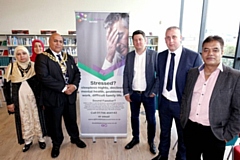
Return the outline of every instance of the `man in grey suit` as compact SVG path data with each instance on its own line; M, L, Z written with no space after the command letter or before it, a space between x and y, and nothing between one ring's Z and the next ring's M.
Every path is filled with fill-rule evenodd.
M158 54L158 59L157 76L159 80L159 86L158 107L160 122L160 126L161 132L160 136L159 153L153 160L168 160L168 156L169 152L171 136L171 131L173 119L175 120L176 127L178 136L178 150L176 156L176 160L185 160L185 148L183 143L183 139L182 128L180 124L180 108L182 95L185 85L188 70L194 67L201 66L202 62L200 54L186 48L181 45L182 36L179 28L175 26L167 28L165 35L165 41L168 49Z
M240 132L240 72L224 65L222 63L221 59L223 55L224 42L222 38L218 36L209 36L204 41L202 45L202 57L204 64L198 68L191 69L188 74L186 85L182 99L181 112L181 124L183 127L184 142L186 147L186 154L187 160L200 160L202 155L204 160L223 160L226 142L230 140Z
M148 139L148 143L150 147L150 152L156 155L156 148L154 142L155 133L156 129L155 109L155 95L157 94L158 86L157 80L155 74L156 69L157 65L156 64L157 52L146 48L146 39L145 34L142 30L137 30L132 34L133 43L135 50L127 54L125 66L124 70L123 83L123 91L126 101L130 102L131 114L131 122L133 139L125 147L125 149L130 149L139 143L139 115L141 103L143 104L146 114Z

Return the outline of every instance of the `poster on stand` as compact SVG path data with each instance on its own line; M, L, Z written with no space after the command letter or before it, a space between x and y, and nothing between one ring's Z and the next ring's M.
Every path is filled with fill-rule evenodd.
M129 13L101 12L75 12L78 62L78 66L81 72L81 80L79 90L80 116L80 133L81 137L126 137L127 135L127 103L124 98L122 88L123 76L123 72L126 54L128 53Z

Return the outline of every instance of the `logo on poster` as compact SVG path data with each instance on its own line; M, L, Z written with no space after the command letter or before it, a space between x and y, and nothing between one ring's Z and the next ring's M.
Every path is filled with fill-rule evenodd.
M88 18L88 15L83 13L77 13L76 16L76 18L78 22L89 21L89 23L97 23L99 21L104 21L104 19L102 18Z

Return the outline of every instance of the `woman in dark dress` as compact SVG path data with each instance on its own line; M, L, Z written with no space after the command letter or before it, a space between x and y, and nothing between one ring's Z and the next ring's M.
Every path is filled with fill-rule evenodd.
M29 149L32 144L35 135L38 139L39 147L44 150L46 146L44 136L46 133L44 117L42 107L37 106L42 106L40 103L40 94L38 93L40 90L35 74L34 67L34 62L31 62L30 59L29 52L26 47L22 46L15 47L14 56L16 60L15 62L9 64L6 70L4 77L4 85L3 89L7 104L7 107L9 114L15 114L15 121L18 140L18 143L21 144L25 143L24 147L23 147L22 151L25 152Z

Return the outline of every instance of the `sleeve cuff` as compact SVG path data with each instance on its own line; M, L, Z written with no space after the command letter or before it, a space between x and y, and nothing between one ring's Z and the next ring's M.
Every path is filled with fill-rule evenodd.
M63 93L67 90L67 86L65 86L62 91Z

